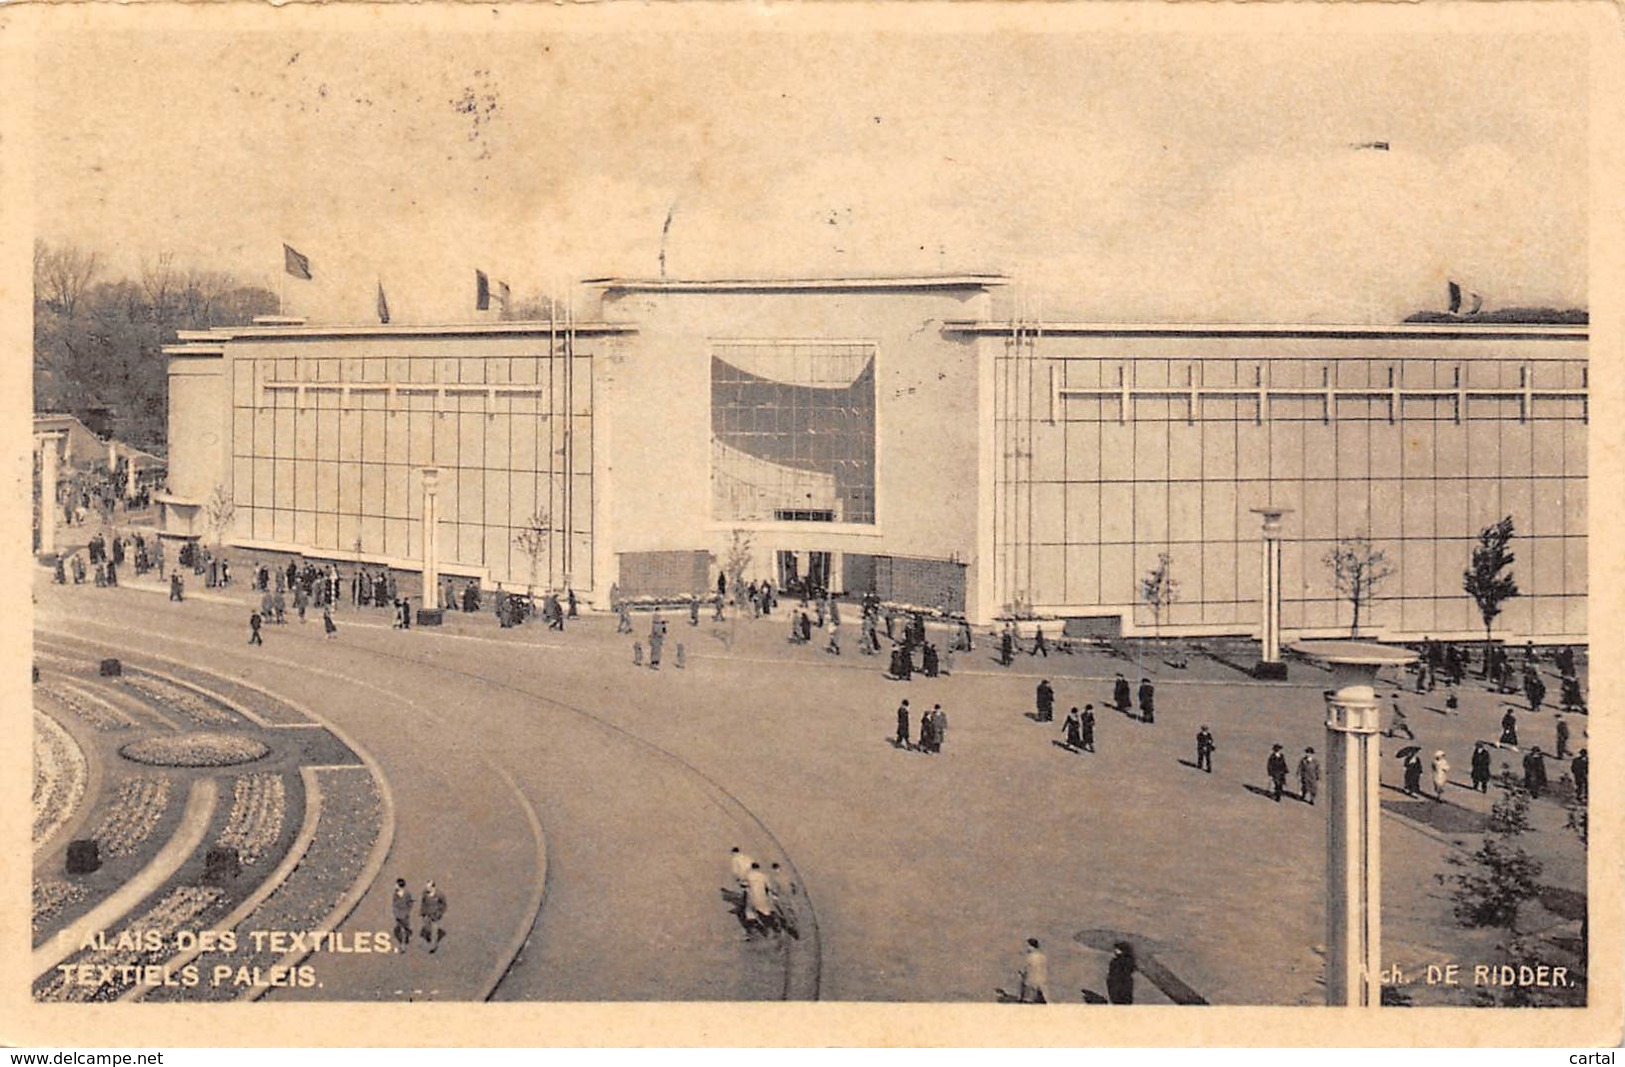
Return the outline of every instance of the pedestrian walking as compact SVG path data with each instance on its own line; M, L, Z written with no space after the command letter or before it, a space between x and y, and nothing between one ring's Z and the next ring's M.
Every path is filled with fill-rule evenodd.
M1125 941L1118 941L1114 946L1113 956L1108 964L1107 979L1107 994L1109 1002L1113 1004L1132 1005L1134 1001L1134 974L1136 970L1135 952L1132 945Z
M1132 708L1132 702L1129 684L1121 672L1118 672L1114 683L1113 698L1116 709L1121 712L1126 713Z
M406 880L398 877L392 895L392 913L394 921L393 935L396 943L396 952L405 952L412 938L412 916L414 908L414 899L407 888Z
M936 750L936 742L933 717L930 709L921 713L919 724L919 730L918 751L928 754L933 754Z
M1555 726L1555 757L1561 759L1569 757L1570 727L1560 714L1556 719Z
M1086 704L1079 718L1079 728L1081 747L1086 751L1093 753L1095 749L1095 737L1096 715L1092 704Z
M659 669L663 646L665 638L665 622L657 611L651 620L651 628L649 637L650 657L650 669Z
M170 573L170 591L169 600L177 602L184 602L184 585L180 571L175 571Z
M1310 805L1316 804L1321 776L1321 766L1312 747L1307 747L1297 765L1297 772L1300 788L1300 798Z
M911 715L908 699L903 699L896 712L896 731L894 741L897 748L910 749L910 719Z
M420 933L432 953L436 952L439 944L445 937L445 931L441 925L448 905L445 897L432 880L426 883L419 903L422 924Z
M1154 687L1148 678L1142 678L1138 691L1138 695L1142 721L1149 724L1155 722L1154 705Z
M1077 750L1082 748L1081 721L1078 707L1072 707L1065 717L1063 726L1065 738L1065 744L1067 748Z
M1501 731L1500 744L1514 748L1518 748L1517 717L1514 709L1508 708L1501 721Z
M250 630L250 636L248 642L251 645L264 645L261 634L262 618L260 612L252 612L249 620Z
M1035 632L1034 643L1030 655L1041 655L1047 658L1048 652L1048 645L1042 627L1040 626L1035 628Z
M1050 682L1046 678L1038 684L1036 692L1036 704L1037 722L1049 722L1053 720L1054 697L1054 691Z
M1473 790L1486 794L1492 774L1491 765L1492 761L1488 747L1483 741L1475 742L1475 746L1471 759L1471 778Z
M1526 697L1529 703L1531 712L1537 712L1542 704L1546 691L1546 686L1535 668L1531 667L1525 674L1524 687Z
M1268 758L1266 768L1267 775L1272 785L1273 794L1272 799L1278 803L1281 798L1289 771L1287 761L1281 744L1274 744Z
M1414 729L1410 729L1409 720L1396 699L1393 707L1394 715L1388 722L1388 728L1384 733L1391 737L1399 737L1402 733L1408 742L1417 739Z
M1588 749L1582 748L1571 763L1571 773L1575 787L1576 801L1582 803L1587 802L1589 789L1589 768Z
M1196 736L1196 764L1198 769L1210 774L1212 773L1212 755L1216 748L1214 737L1207 725L1203 723Z
M1539 746L1532 746L1530 752L1525 755L1523 762L1525 788L1533 798L1538 798L1544 794L1548 784L1543 755Z
M336 625L332 617L330 605L323 605L323 616L324 638L333 638L336 634Z
M1018 998L1021 1003L1043 1004L1048 1003L1048 972L1047 957L1042 950L1040 941L1035 938L1028 938L1019 977Z
M940 704L936 704L931 713L933 733L933 751L940 753L944 744L948 725L948 719L946 713L942 708Z
M1405 756L1403 764L1404 780L1404 789L1407 795L1414 796L1420 794L1423 766L1419 751L1412 750Z
M1000 666L1010 667L1013 661L1014 637L1012 632L1008 625L1001 635L1000 654ZM888 624L891 617L888 613Z
M754 929L764 934L773 933L778 926L768 879L758 862L752 862L746 876L745 895L745 918L747 939Z
M1450 766L1443 750L1436 750L1431 760L1431 778L1436 802L1442 802L1444 789L1448 781Z

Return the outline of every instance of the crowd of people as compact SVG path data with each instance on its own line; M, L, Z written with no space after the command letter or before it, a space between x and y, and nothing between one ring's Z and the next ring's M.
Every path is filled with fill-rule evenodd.
M735 845L729 855L729 884L722 888L723 897L731 904L748 940L775 937L783 933L799 939L800 932L796 902L799 890L788 870L775 861L765 867Z

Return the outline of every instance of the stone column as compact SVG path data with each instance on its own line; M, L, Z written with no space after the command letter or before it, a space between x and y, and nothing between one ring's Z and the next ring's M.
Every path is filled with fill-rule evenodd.
M59 436L55 434L45 434L36 438L41 456L40 542L39 552L43 556L55 555L56 550L56 530L60 506L57 500L57 493L59 474Z
M1332 666L1334 689L1327 692L1325 772L1327 817L1325 998L1328 1006L1379 1007L1381 987L1380 715L1374 687L1377 672L1382 666L1403 664L1415 657L1408 651L1363 643L1324 641L1299 643L1296 650L1327 662Z
M1259 678L1283 679L1287 677L1287 668L1280 655L1281 549L1281 520L1293 509L1271 506L1250 508L1253 513L1260 515L1263 521L1260 590L1262 610L1261 656L1252 673Z
M134 498L137 491L137 484L135 456L133 452L127 452L126 486L126 499Z
M438 546L437 542L439 469L426 467L423 471L422 533L422 547L423 551L422 578L423 585L422 606L426 609L440 608L438 581Z

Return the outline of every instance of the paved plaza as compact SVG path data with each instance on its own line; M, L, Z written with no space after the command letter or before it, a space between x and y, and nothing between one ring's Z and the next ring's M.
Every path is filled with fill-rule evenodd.
M335 638L324 640L319 616L266 627L263 647L248 646L248 558L233 556L237 584L170 602L153 576L112 589L52 585L46 569L35 580L37 642L59 662L121 656L157 671L188 668L275 696L326 724L374 766L388 793L388 836L338 931L388 931L394 879L435 880L451 902L441 951L319 956L320 987L270 991L270 998L575 1000L668 999L993 1000L995 987L1013 987L1026 938L1041 938L1049 957L1051 999L1075 1002L1103 990L1112 941L1131 939L1143 959L1138 1003L1321 1004L1325 808L1267 796L1266 757L1276 742L1291 756L1324 744L1324 669L1295 661L1288 683L1257 683L1237 668L1240 642L1209 655L1182 645L1188 666L1174 670L1147 640L997 664L995 642L982 632L948 678L885 679L885 656L858 656L854 624L843 656L787 642L788 616L689 624L686 612L672 612L663 668L633 667L632 640L647 640L648 615L634 615L635 634L618 636L613 615L590 613L557 634L536 623L501 630L490 613L450 614L443 628L392 630L388 610L340 607ZM1466 787L1471 742L1496 739L1506 701L1470 678L1451 712L1443 692L1397 694L1425 754L1444 748L1455 770L1443 804L1403 796L1396 740L1383 739L1384 960L1410 977L1432 962L1499 963L1492 932L1463 930L1451 916L1447 857L1475 848L1492 799ZM723 894L731 846L792 873L801 937L747 938ZM1558 802L1536 800L1527 845L1544 862L1550 902L1585 890L1585 855ZM940 701L950 720L942 753L930 756L892 746L896 707L906 696L914 715ZM1148 725L1109 707L1116 672L1157 683L1157 721ZM1060 748L1065 710L1089 702L1098 712L1096 753ZM1559 945L1579 924L1557 907L1527 906L1522 927ZM1553 711L1521 715L1522 744L1553 748ZM1194 735L1206 723L1218 743L1212 775L1195 769ZM1045 677L1056 687L1056 721L1034 722L1034 686ZM1413 1003L1466 1003L1462 992L1410 985ZM1585 745L1585 716L1573 715L1571 748ZM1522 753L1502 750L1494 758L1518 769Z

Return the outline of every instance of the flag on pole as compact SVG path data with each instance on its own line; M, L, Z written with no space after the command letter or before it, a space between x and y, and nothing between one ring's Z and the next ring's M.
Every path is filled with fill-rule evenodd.
M284 242L285 268L286 274L305 280L312 280L313 276L311 270L310 259Z
M476 269L476 309L482 311L488 310L490 305L490 287L487 275L483 271Z
M377 287L377 314L381 324L388 324L390 321L390 314L385 293L380 280Z
M1449 301L1448 312L1451 314L1458 314L1461 306L1461 289L1459 285L1453 281L1448 281L1448 295Z

